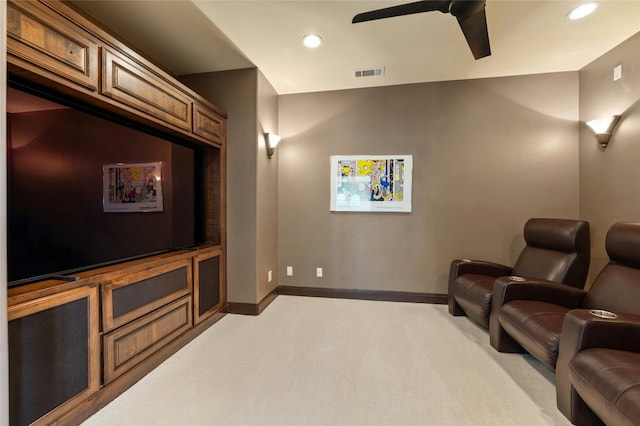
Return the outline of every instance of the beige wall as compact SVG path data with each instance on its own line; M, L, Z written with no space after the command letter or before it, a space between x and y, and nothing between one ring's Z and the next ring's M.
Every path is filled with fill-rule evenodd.
M279 281L278 268L278 184L278 149L270 160L267 156L264 136L265 132L278 134L278 97L275 90L260 71L258 73L258 123L257 176L257 259L256 263L257 271L257 303L277 287ZM272 270L272 281L268 282L268 270Z
M237 303L257 303L256 278L256 268L257 202L256 198L257 188L257 157L256 153L257 137L256 119L257 115L257 68L232 71L202 74L179 77L182 82L225 111L229 115L227 133L227 261L227 274L228 300Z
M604 246L606 232L611 225L618 221L640 222L640 168L638 164L640 157L640 32L631 38L582 69L579 74L580 84L580 215L591 223L592 235L592 250L591 281L608 260ZM622 118L607 148L601 149L598 145L592 132L584 123L590 120L614 114L622 114ZM613 68L619 64L623 65L623 78L613 82Z
M180 80L228 113L227 188L228 221L227 232L228 250L227 269L228 301L238 303L258 303L278 285L277 214L277 196L278 156L277 152L271 159L267 158L264 132L278 133L278 104L277 93L259 70L253 68L233 71L181 76ZM272 282L268 281L268 270L272 270Z
M629 194L638 194L635 160L640 149L631 140L639 133L640 61L638 54L640 35L636 36L578 72L433 83L280 96L257 69L182 77L183 81L229 113L228 189L229 301L257 303L278 285L439 293L445 293L449 263L453 258L468 257L512 264L523 245L522 226L532 216L584 218L592 223L594 257L591 270L599 271L605 261L604 236L611 223L618 220L637 220L639 206ZM329 208L329 156L340 154L410 154L414 155L413 212L405 214L330 213ZM608 149L601 151L583 121L618 111L624 116ZM272 160L266 159L263 132L279 132L284 138ZM619 83L610 81L614 64L623 63L624 77ZM315 278L316 267L324 268L324 278ZM294 267L294 277L286 277L286 266ZM273 283L267 283L267 270L273 270Z
M579 213L578 190L578 72L435 83L279 96L279 128L284 139L279 148L278 192L280 285L438 293L445 293L450 260L459 256L512 264L523 245L522 226L530 216L577 218ZM329 211L329 156L341 154L412 154L414 159L413 182L413 211L407 214L337 213ZM294 277L288 277L283 273L285 266L294 266ZM324 267L324 278L315 278L315 267Z

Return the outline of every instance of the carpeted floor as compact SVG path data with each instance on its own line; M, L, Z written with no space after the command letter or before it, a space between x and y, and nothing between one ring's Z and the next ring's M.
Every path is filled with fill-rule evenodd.
M259 316L228 315L87 421L85 425L438 425L570 425L556 408L553 373L527 355L498 353L490 347L487 332L464 317L450 317L446 305L436 305L280 296Z

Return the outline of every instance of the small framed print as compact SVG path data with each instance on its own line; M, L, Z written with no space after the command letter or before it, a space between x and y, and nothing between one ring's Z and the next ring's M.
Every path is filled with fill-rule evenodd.
M103 212L163 212L162 183L162 162L152 162L150 163L138 163L128 164L118 163L103 166Z

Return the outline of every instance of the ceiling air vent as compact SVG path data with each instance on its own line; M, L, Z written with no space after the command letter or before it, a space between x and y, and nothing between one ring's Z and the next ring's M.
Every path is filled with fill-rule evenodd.
M379 77L384 76L385 71L385 67L379 67L377 68L371 68L356 70L353 71L353 74L354 78L373 77Z

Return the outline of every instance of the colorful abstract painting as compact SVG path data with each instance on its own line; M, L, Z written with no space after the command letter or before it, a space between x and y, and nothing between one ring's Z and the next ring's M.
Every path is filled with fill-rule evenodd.
M122 163L103 166L103 206L104 212L163 212L161 168L161 162L153 162L151 163L123 164Z
M411 212L411 189L412 155L381 156L365 155L357 155L355 156L331 156L331 201L330 210L335 211L366 212Z

